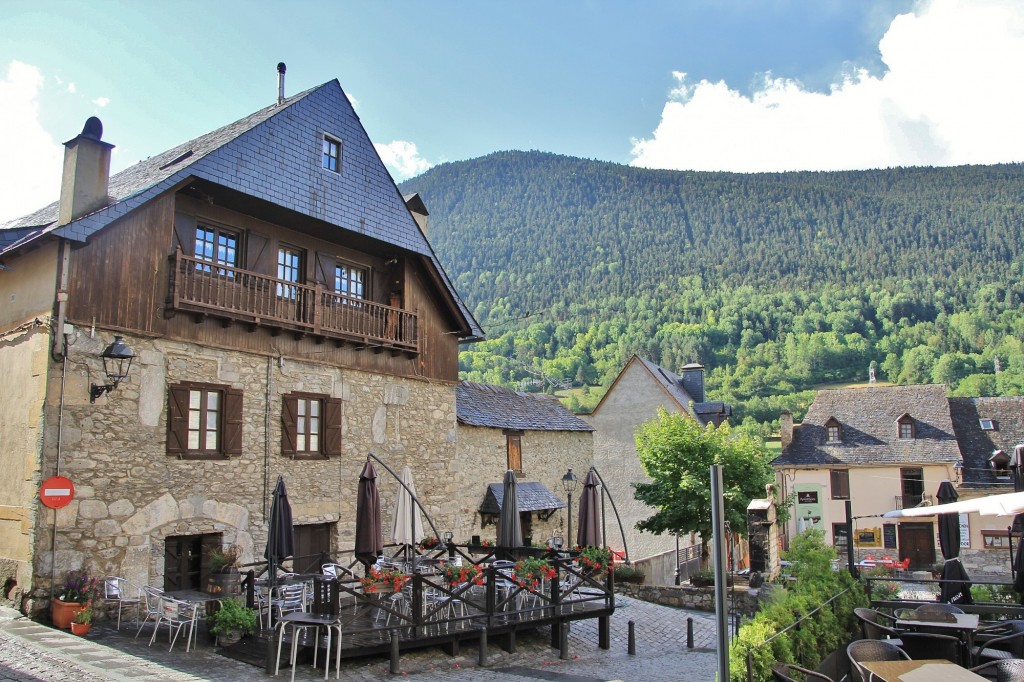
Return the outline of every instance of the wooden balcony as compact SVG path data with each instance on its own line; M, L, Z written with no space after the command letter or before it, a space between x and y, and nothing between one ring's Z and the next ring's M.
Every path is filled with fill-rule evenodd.
M186 255L179 249L173 258L169 303L171 310L242 322L258 326L333 339L340 345L347 342L363 347L415 354L419 352L418 313L332 292L319 285L299 284L236 268L217 265Z

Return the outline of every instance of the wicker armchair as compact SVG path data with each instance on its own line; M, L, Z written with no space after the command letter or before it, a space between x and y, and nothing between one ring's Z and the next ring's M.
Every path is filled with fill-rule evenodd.
M773 666L772 671L774 679L778 682L834 682L831 678L821 673L803 668L792 664L778 663Z
M917 660L930 659L945 659L957 664L962 665L962 653L964 646L959 638L946 634L940 634L921 632L903 632L901 648L913 659Z
M900 647L900 632L893 627L896 621L893 617L870 608L859 607L854 609L854 613L860 622L864 638L871 640L885 640Z
M1009 659L1005 660L997 660L971 668L971 671L988 678L993 679L997 682L1024 682L1024 660L1016 659Z
M901 649L889 642L880 640L861 640L851 643L847 648L847 655L851 662L851 679L855 682L869 682L871 674L860 665L860 661L885 661L910 660L910 656Z
M975 661L1015 659L1024 659L1024 621L1016 620L1002 622L978 632L980 644L974 647L972 652Z

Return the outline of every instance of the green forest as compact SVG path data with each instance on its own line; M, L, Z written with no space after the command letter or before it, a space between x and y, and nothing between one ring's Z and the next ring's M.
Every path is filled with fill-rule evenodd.
M545 392L577 387L568 400L572 409L590 409L633 353L675 371L692 360L706 365L708 398L732 403L736 421L776 424L780 410L789 407L800 420L818 385L866 381L873 363L879 382L948 384L953 395L1016 395L1024 393L1024 284L1022 280L1024 166L1018 164L940 168L901 168L865 171L746 174L652 170L536 152L501 152L474 160L443 164L401 185L403 193L420 192L430 212L429 236L443 265L487 335L487 340L464 346L459 356L462 378Z

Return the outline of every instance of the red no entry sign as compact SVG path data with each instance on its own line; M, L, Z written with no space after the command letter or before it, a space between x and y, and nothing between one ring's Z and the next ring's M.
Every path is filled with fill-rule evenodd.
M48 507L54 509L58 509L63 507L70 503L74 496L74 486L70 479L62 476L54 476L47 479L42 485L40 491L40 498L43 504Z

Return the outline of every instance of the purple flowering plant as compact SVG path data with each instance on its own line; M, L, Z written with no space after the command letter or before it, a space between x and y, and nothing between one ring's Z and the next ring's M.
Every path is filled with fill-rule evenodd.
M71 571L67 574L63 587L58 594L58 599L65 602L88 603L99 597L100 583L98 579L90 577L86 569Z

